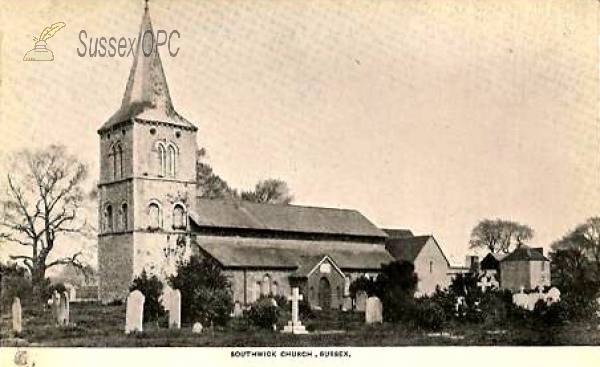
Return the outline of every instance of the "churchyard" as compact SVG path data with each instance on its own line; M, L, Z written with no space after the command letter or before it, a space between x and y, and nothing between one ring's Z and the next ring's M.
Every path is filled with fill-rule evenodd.
M265 347L376 346L453 346L478 345L483 346L508 345L600 345L600 322L599 318L556 325L511 322L502 326L488 320L474 323L467 320L447 322L440 328L431 325L383 321L382 302L376 297L368 297L358 310L348 311L335 310L302 312L298 305L302 297L296 287L290 298L291 308L276 306L275 298L266 298L265 301L284 311L273 328L260 328L246 314L232 318L223 326L213 326L181 322L181 293L170 289L161 300L168 312L163 319L150 322L143 322L144 295L138 290L131 292L126 303L102 304L98 302L68 303L68 293L54 292L50 301L43 307L21 306L20 298L15 298L11 307L3 307L0 319L0 346L97 347L169 347L186 346ZM541 300L550 304L559 302L556 287L546 292L515 292L512 302L524 313L533 313L540 305L534 306ZM468 299L456 299L456 314L469 312L463 308ZM422 303L420 307L427 308L429 303Z

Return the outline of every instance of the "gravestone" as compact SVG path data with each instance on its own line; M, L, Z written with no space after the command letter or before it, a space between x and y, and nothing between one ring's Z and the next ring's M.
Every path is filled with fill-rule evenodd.
M365 321L367 324L378 323L382 323L383 319L382 314L382 303L378 297L369 297L366 302Z
M21 333L22 331L22 309L21 305L20 298L16 297L13 302L12 305L12 327L14 332L17 333Z
M201 323L199 322L195 322L192 329L192 332L197 334L202 333L203 327Z
M129 294L127 298L126 311L126 321L125 330L126 334L136 331L143 332L143 313L145 297L140 291L135 290Z
M67 292L63 292L60 296L59 300L58 309L58 314L57 318L59 326L67 326L69 323L69 312L70 314L69 303L68 294Z
M181 328L181 293L178 289L171 292L169 306L169 328L173 328L177 329Z
M526 308L532 312L535 308L535 304L540 300L544 300L545 302L545 295L543 294L541 289L537 289L539 290L536 292L530 293L528 296L528 303Z
M519 307L523 308L528 309L529 298L527 294L524 293L524 287L520 287L520 291L517 293L513 294L513 304L514 304Z
M342 311L348 311L352 309L352 298L350 297L345 297L343 298L342 307Z
M56 323L59 323L60 319L59 320L60 312L60 295L56 290L53 292L52 299L52 312L54 319Z
M170 311L171 300L174 290L169 285L165 285L159 298L160 303L166 311Z
M293 286L292 291L292 295L287 299L291 301L292 309L292 318L284 328L282 331L283 333L304 334L308 333L305 328L301 323L299 319L299 301L303 300L303 296L299 292L299 288Z
M235 317L242 317L243 315L243 309L240 303L241 302L235 302L234 306L233 315Z
M367 294L365 291L359 290L356 294L356 310L361 312L365 312L366 308Z
M66 283L65 286L66 291L68 292L68 298L70 302L72 302L76 300L76 289L72 284Z
M548 292L546 295L546 301L548 305L553 304L551 303L559 302L561 293L559 289L555 287L552 287Z

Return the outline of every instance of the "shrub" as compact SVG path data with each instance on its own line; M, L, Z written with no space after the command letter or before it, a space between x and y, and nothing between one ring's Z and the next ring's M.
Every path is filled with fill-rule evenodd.
M234 305L230 282L223 272L218 263L211 258L192 255L189 260L178 264L177 275L168 278L172 287L181 291L181 314L184 322L191 323L199 321L204 325L215 324L221 326L226 325L233 310Z
M443 329L446 319L446 311L437 303L430 299L424 298L416 301L415 308L415 323L418 328L421 329L437 331Z
M399 321L406 317L408 313L411 314L414 307L414 295L417 285L418 279L414 271L414 266L411 262L395 261L382 267L381 272L373 285L374 287L373 293L381 300L383 307L383 316L386 321Z
M145 297L143 315L144 322L157 321L167 313L159 300L162 294L163 285L156 275L149 276L144 269L140 275L134 279L129 291L137 290L141 292Z
M267 298L261 298L253 304L251 308L248 313L248 317L251 323L256 326L260 328L267 329L272 329L273 325L276 324L281 313L280 308L272 304L271 299Z

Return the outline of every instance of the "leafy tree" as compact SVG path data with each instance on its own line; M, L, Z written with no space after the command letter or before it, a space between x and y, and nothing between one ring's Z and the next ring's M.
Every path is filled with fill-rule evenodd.
M210 165L204 161L207 157L207 151L203 148L197 151L196 168L196 180L200 186L202 198L214 199L218 199L232 197L237 197L237 191L231 188L225 180L215 173Z
M141 274L134 279L129 291L138 290L145 296L143 315L144 322L157 321L167 313L159 300L162 294L163 284L156 275L149 276L144 268Z
M418 278L414 270L414 266L411 262L401 261L397 261L384 265L374 284L374 292L381 300L383 308L383 315L386 320L393 321L398 321L404 319L409 315L414 314L414 295L418 282Z
M24 150L13 155L10 160L11 168L7 177L6 194L0 201L0 237L6 242L17 245L28 254L13 254L10 258L26 266L31 274L35 294L41 296L41 290L44 284L46 271L52 267L69 264L82 269L84 264L80 261L81 252L77 252L70 256L60 257L51 261L50 256L63 235L84 234L87 228L85 221L80 218L79 212L85 199L84 191L81 186L87 175L86 166L77 160L75 156L68 154L64 146L53 145L47 148L35 150Z
M372 279L364 277L366 276L361 276L355 280L350 284L349 291L351 298L355 299L358 291L362 291L366 292L367 296L371 296L375 295L376 288L375 285L375 281Z
M560 240L556 242L551 246L556 250L563 249L576 249L589 260L591 265L594 269L596 274L600 279L600 217L593 217L586 220L586 222L579 225Z
M181 304L182 319L187 322L194 322L198 321L205 325L215 324L220 325L226 324L233 309L233 298L231 288L231 283L218 264L214 259L207 257L201 257L197 255L192 255L188 261L182 262L178 265L177 274L169 278L172 288L180 290L182 295Z
M284 181L276 179L265 179L267 180L262 180L257 183L252 191L246 191L242 192L241 197L244 200L257 203L289 204L293 201L293 197L290 192L288 185Z
M532 239L534 235L534 231L528 226L517 222L498 219L492 220L488 219L484 219L471 231L470 248L479 248L486 249L493 253L508 253L515 248L519 248L526 242Z

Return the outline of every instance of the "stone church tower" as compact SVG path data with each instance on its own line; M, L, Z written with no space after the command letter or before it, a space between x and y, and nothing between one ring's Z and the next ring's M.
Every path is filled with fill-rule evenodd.
M143 270L163 277L172 272L175 260L184 254L186 243L187 214L195 201L197 188L195 159L197 148L196 138L197 128L174 110L158 50L149 35L143 38L147 31L156 36L152 29L149 11L146 5L143 16L133 62L120 109L98 130L100 141L99 218L98 253L101 300L105 302L126 297L131 280ZM146 57L143 52L152 49L152 53Z

